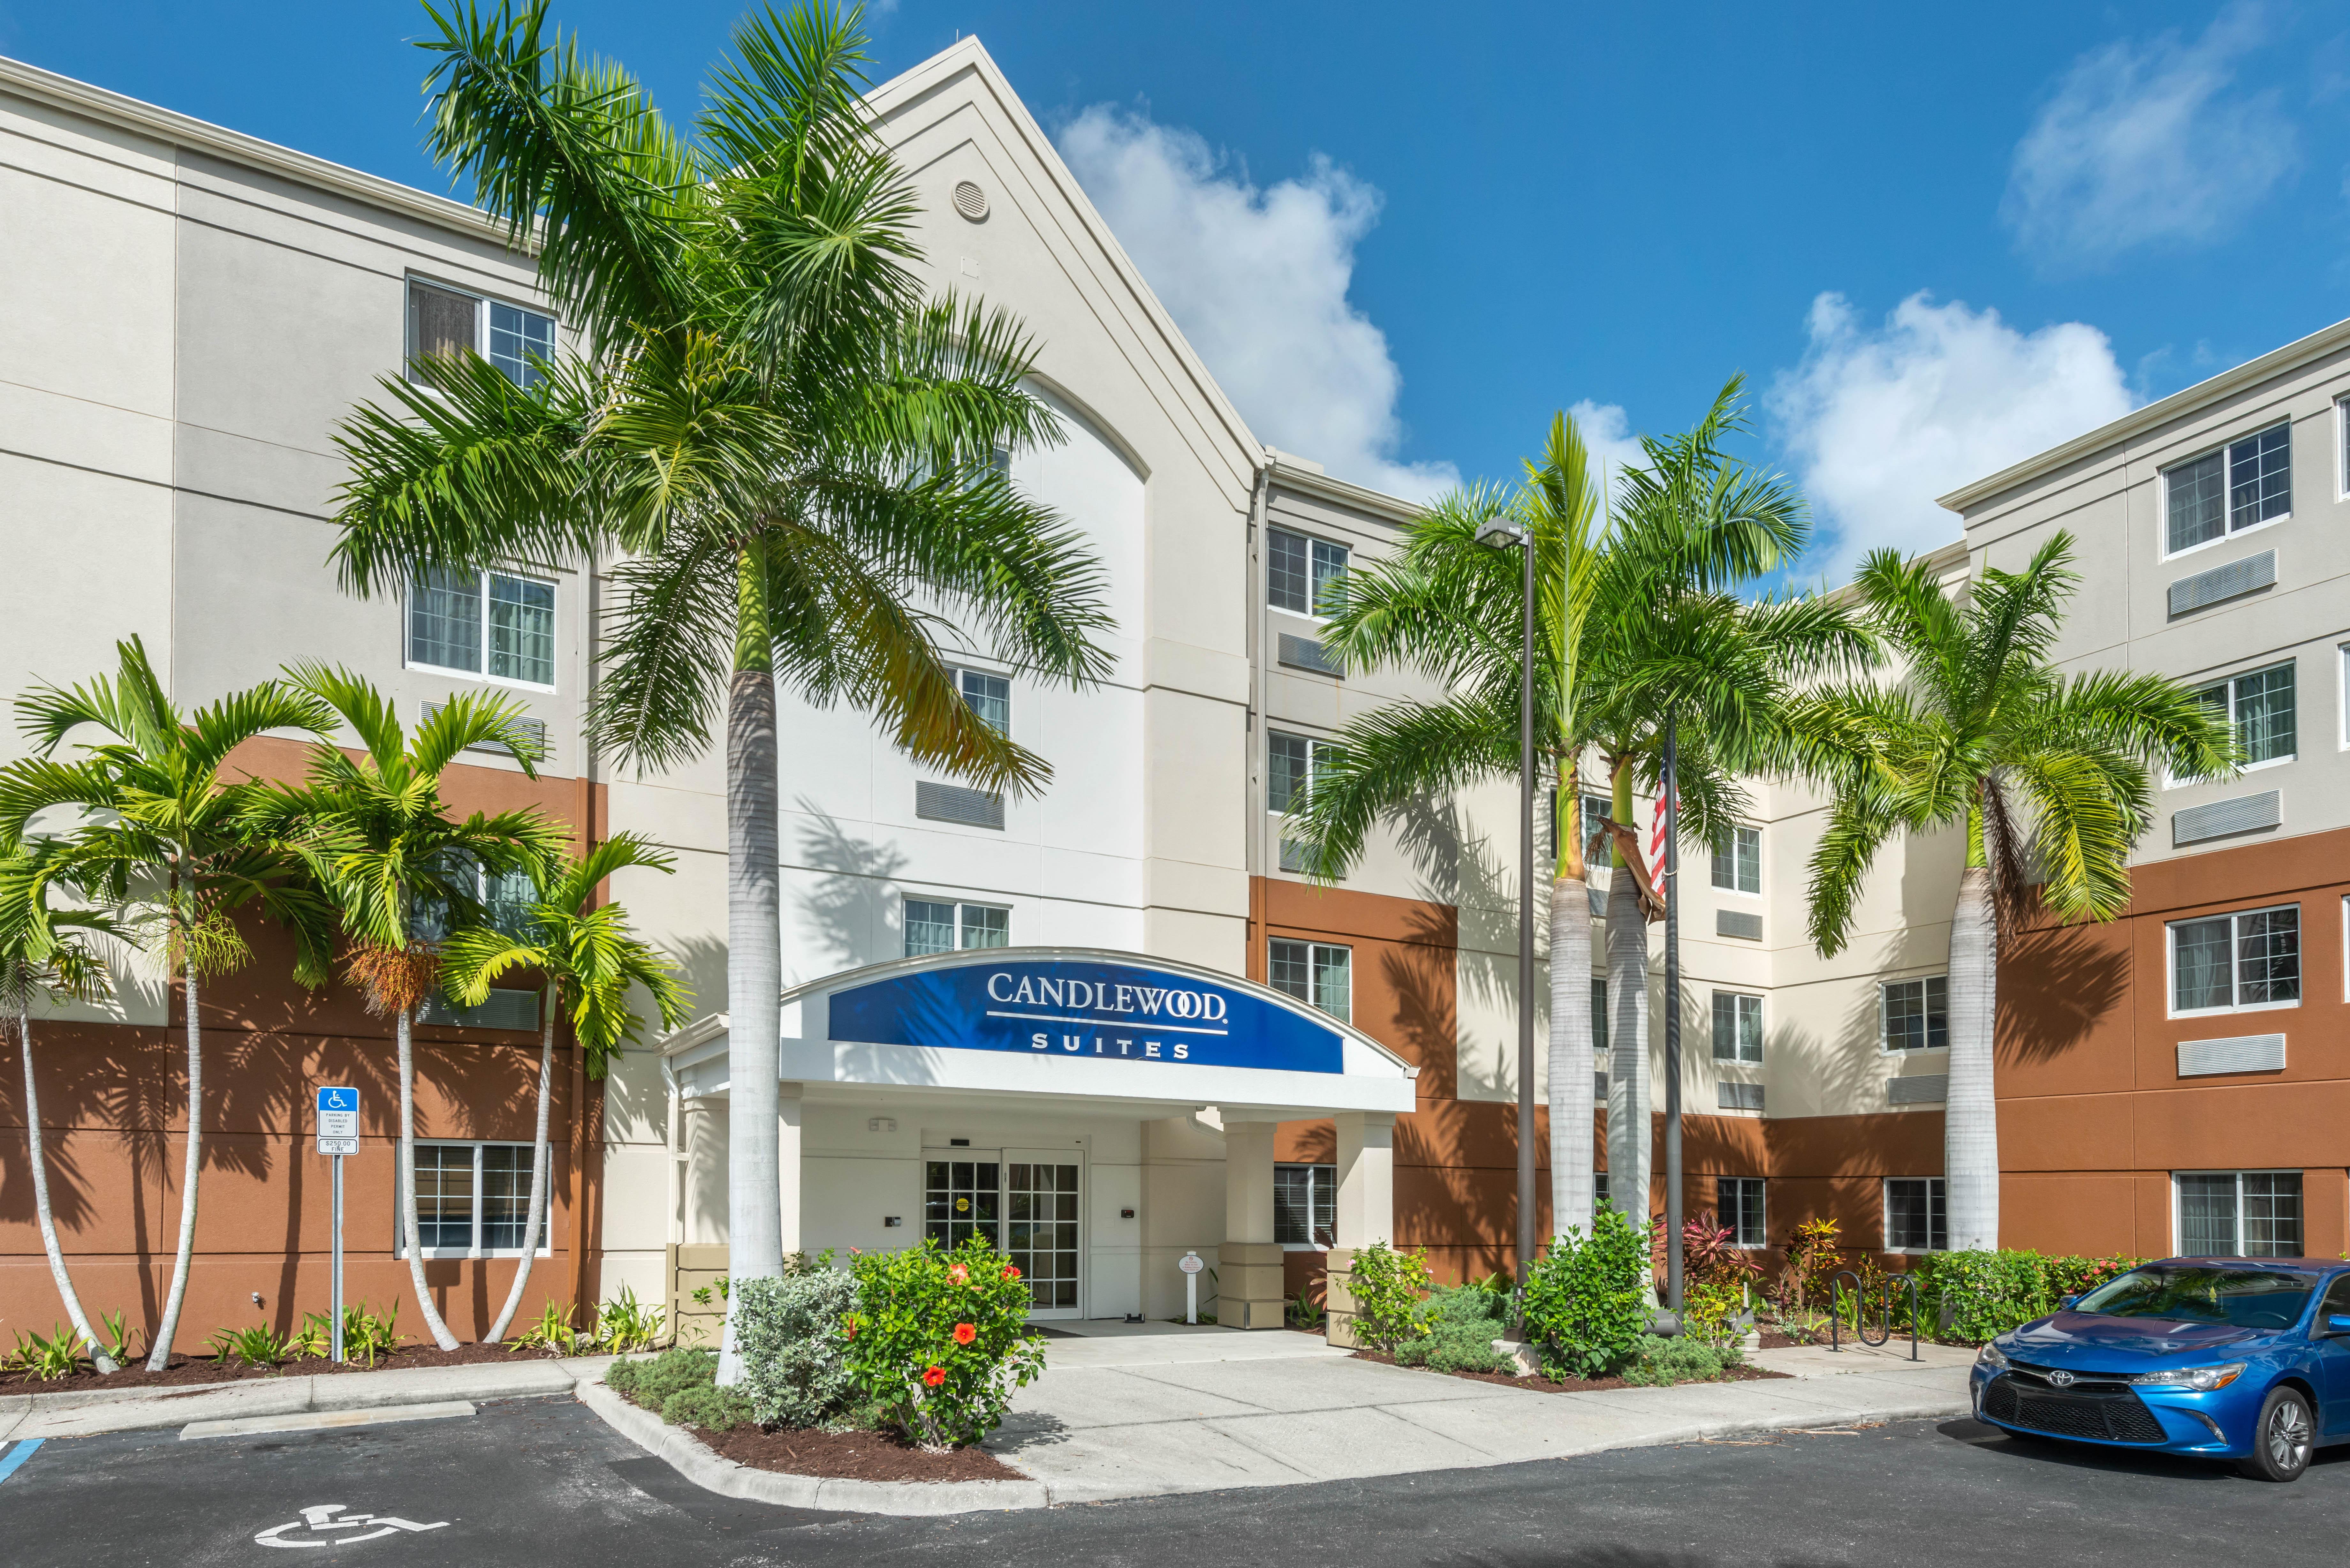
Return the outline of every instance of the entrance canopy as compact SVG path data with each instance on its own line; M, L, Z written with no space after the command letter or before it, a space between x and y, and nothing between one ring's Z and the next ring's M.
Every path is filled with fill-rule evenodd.
M784 993L779 1075L816 1092L820 1085L1031 1096L1160 1106L1282 1110L1292 1119L1351 1111L1398 1113L1413 1109L1415 1068L1358 1030L1272 988L1208 969L1145 955L1100 950L1035 947L971 950L893 961L843 972ZM676 1033L663 1045L681 1090L691 1096L724 1094L729 1020L716 1014Z

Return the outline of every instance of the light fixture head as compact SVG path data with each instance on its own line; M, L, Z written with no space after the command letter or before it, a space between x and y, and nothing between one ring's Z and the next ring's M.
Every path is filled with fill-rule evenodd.
M1518 545L1523 540L1524 531L1520 525L1505 517L1496 516L1481 524L1476 535L1477 543L1487 547L1504 548Z

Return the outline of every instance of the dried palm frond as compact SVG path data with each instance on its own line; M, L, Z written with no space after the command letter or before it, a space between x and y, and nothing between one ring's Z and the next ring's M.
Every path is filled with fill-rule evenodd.
M433 993L438 985L442 959L437 950L422 944L399 947L370 943L355 944L344 957L345 978L362 992L369 1013L380 1017L395 1017L418 1006Z

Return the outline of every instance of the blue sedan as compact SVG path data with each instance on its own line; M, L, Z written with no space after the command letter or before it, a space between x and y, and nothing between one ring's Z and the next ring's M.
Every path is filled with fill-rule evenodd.
M2333 1259L2173 1258L2135 1269L2081 1298L2067 1298L2063 1310L1999 1336L1982 1349L1970 1375L1974 1408L1979 1419L2015 1433L2235 1461L2246 1476L2280 1482L2298 1479L2316 1447L2350 1440L2350 1268Z

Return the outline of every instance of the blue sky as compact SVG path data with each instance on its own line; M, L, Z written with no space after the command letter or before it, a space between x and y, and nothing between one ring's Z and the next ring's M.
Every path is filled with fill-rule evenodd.
M1262 437L1363 481L1413 493L1463 476L1511 476L1553 408L1579 407L1603 447L1688 422L1733 369L1748 375L1758 409L1753 454L1797 474L1822 516L1816 569L1839 576L1866 545L1927 548L1956 535L1933 495L2343 317L2350 251L2350 15L2314 5L1862 6L1122 6L903 1L875 20L879 74L903 69L965 32L982 36ZM418 151L421 9L376 0L60 6L0 0L0 52L395 179L445 189ZM556 17L631 67L682 117L741 5L557 3Z

